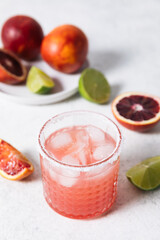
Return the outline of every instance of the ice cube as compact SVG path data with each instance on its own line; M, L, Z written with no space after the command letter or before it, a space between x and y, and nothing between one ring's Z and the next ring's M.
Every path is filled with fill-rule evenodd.
M92 158L91 153L91 148L89 138L88 132L84 128L79 131L78 132L76 135L76 147L77 149L75 153L80 162L81 165L87 165L88 161L90 163Z
M71 187L76 184L76 183L78 179L76 177L62 176L63 175L59 176L58 180L59 184L60 184L66 187Z
M96 127L92 126L87 126L87 131L91 139L91 141L95 142L93 143L101 142L105 140L105 135L103 131Z
M80 175L80 170L75 168L76 169L70 169L70 167L66 168L61 168L61 172L62 173L58 174L58 180L59 184L60 184L66 187L72 187L77 182L78 178ZM62 162L67 164L74 165L80 165L79 162L79 160L70 155L66 155L66 156L62 158Z
M84 151L81 151L77 154L80 161L81 165L87 165L87 157Z
M69 133L63 132L61 132L56 135L56 136L52 138L51 143L53 147L58 149L59 148L65 147L70 144L72 143L72 139Z
M80 161L76 158L75 158L71 155L67 155L63 157L61 161L64 163L71 165L80 165L79 162Z
M80 146L78 147L82 146L82 147L89 144L89 137L87 131L84 129L79 129L81 130L77 131L76 136L76 140L77 146Z
M53 167L50 167L49 169L49 173L52 180L56 181L57 179L57 175Z
M47 159L43 159L43 167L46 173L47 176L49 173L51 180L52 178L55 182L56 178L56 173L54 169L54 167Z
M114 149L114 145L110 143L107 144L99 146L96 148L95 149L93 153L93 158L97 161L99 161L107 157L112 153Z

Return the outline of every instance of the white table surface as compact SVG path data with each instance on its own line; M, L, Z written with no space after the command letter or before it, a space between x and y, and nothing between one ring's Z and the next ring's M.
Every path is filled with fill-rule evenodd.
M101 1L73 0L60 0L56 1L48 0L38 1L0 0L0 28L5 20L12 15L21 14L31 15L40 22L43 27L45 34L57 26L65 23L69 23L80 26L89 38L89 60L92 66L102 71L108 79L112 88L112 94L110 104L98 105L88 102L77 94L69 99L60 103L42 106L26 106L0 99L0 137L11 143L21 151L34 163L35 169L34 174L24 181L18 182L7 181L0 176L0 240L90 240L105 240L109 239L128 240L156 240L160 238L160 189L148 192L142 192L131 185L125 177L125 173L130 167L148 157L160 154L160 124L148 133L138 133L130 131L121 127L125 139L121 159L117 200L108 214L100 218L92 220L74 220L63 217L52 211L43 198L39 159L36 149L36 141L39 130L43 123L52 116L65 111L82 109L100 112L114 119L111 110L111 101L119 94L126 91L141 91L160 96L160 2L155 0L136 0L132 1L122 0L113 1L105 0Z

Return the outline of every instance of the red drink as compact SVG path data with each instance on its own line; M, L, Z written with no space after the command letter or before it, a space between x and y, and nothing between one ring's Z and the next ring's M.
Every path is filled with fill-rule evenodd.
M59 213L65 216L73 218L89 218L97 216L101 214L111 207L115 199L117 190L117 182L119 166L119 155L117 151L117 144L114 138L109 134L96 126L90 125L79 125L75 124L74 126L68 126L63 128L59 128L47 135L43 140L45 155L44 152L40 152L41 160L42 175L45 199L52 208ZM42 130L43 132L46 126Z

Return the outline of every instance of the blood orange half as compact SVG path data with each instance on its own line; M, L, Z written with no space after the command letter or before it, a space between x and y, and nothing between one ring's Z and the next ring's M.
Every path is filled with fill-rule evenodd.
M1 139L0 140L0 175L10 180L20 180L26 177L31 174L34 170L34 168L31 162L16 149L8 143Z
M138 92L129 92L120 95L113 100L112 107L112 111L116 119L124 126L132 130L139 131L144 131L148 130L154 126L159 122L160 118L160 98L152 96L151 95Z

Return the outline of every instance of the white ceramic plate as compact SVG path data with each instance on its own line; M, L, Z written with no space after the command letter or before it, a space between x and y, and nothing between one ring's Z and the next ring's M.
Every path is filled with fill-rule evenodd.
M64 74L57 71L56 71L50 67L43 61L35 61L37 62L32 62L28 68L32 65L36 66L46 73L47 74L53 79L55 83L55 87L53 89L51 93L44 95L40 95L32 93L31 93L25 85L26 84L16 85L11 85L0 83L0 94L1 98L4 98L10 101L12 101L23 104L36 105L41 105L53 103L64 100L64 99L68 98L77 92L78 88L78 83L80 75L80 72L73 74ZM88 67L88 62L86 62L83 67L84 69L87 65Z

